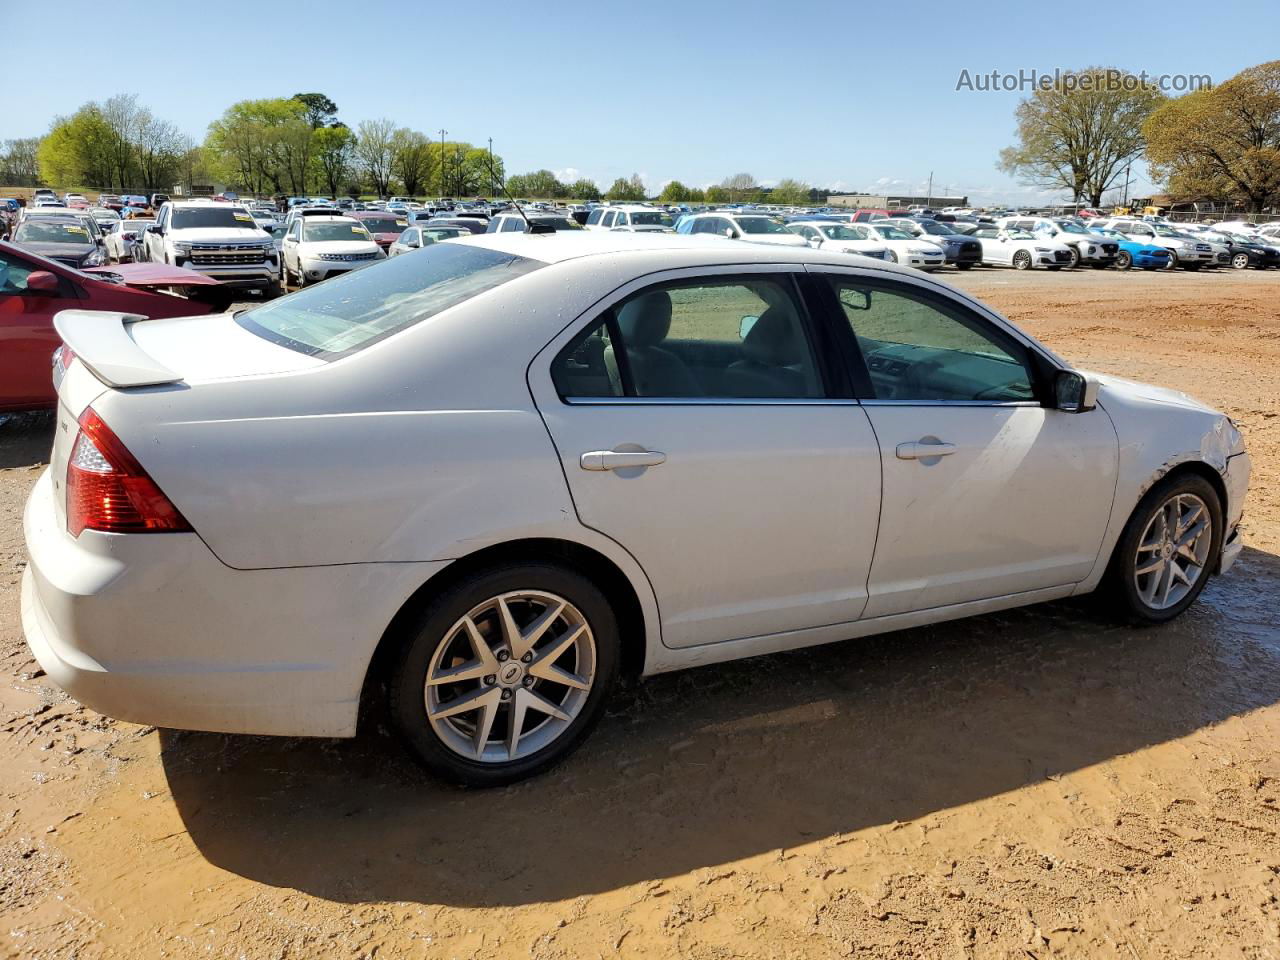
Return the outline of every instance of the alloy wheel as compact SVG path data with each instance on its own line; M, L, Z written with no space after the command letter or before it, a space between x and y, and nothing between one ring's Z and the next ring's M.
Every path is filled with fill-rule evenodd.
M1182 601L1205 573L1213 540L1212 516L1206 504L1199 496L1189 493L1178 493L1168 498L1152 515L1139 539L1134 566L1134 582L1140 600L1153 610L1167 610Z
M1247 254L1239 253L1234 255L1231 262L1234 269L1241 270L1246 269L1249 264L1249 258Z
M546 591L528 590L502 593L475 606L446 632L428 664L424 693L427 718L436 737L453 752L474 762L501 763L519 760L547 747L565 732L585 707L596 676L597 655L594 636L584 615L567 599Z

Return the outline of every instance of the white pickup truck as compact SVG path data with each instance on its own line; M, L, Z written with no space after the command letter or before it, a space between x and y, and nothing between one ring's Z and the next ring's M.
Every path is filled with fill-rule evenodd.
M246 208L235 204L205 201L169 201L161 205L154 225L147 228L139 248L144 260L187 268L204 274L232 287L259 290L268 296L282 293L280 261L272 236L260 227Z

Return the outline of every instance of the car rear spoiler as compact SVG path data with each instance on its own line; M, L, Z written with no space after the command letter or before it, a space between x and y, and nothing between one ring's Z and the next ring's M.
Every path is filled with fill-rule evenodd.
M54 318L54 326L62 340L82 363L103 383L115 388L160 385L181 381L181 376L153 359L141 349L129 334L128 325L148 318L141 315L115 312L72 309L60 311Z

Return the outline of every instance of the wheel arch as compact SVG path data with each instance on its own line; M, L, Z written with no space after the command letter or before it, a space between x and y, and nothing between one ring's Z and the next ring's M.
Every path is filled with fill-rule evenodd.
M370 659L360 694L360 724L364 725L372 710L385 700L385 685L395 653L402 641L406 627L430 602L431 598L455 583L479 571L503 564L552 561L571 569L590 580L604 592L617 614L622 649L621 674L628 681L638 679L645 671L649 628L657 625L648 623L644 604L630 578L612 559L592 547L573 541L555 538L526 538L490 545L451 562L418 587L401 606L382 633Z

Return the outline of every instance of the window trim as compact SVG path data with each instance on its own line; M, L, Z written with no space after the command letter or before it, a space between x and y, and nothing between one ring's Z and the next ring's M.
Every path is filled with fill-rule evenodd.
M644 406L648 405L699 406L857 405L838 359L833 362L825 322L813 313L813 295L805 289L813 284L802 264L741 265L736 264L686 268L638 278L617 289L570 324L567 336L563 333L544 348L550 355L545 368L551 392L564 406ZM798 310L802 331L806 338L823 396L804 398L660 397L635 397L626 349L615 352L624 393L621 397L573 397L560 394L552 371L561 354L577 339L604 321L612 342L623 343L616 321L616 308L622 302L656 289L678 285L692 286L701 281L729 284L736 280L743 281L778 278L785 277Z
M808 266L825 293L823 298L827 322L835 328L834 334L854 388L854 396L865 406L966 407L1055 407L1052 385L1056 372L1071 369L1045 354L1034 341L1011 326L996 322L968 303L917 279L822 265ZM941 305L939 312L946 313L948 309L965 315L986 335L1021 361L1030 378L1035 399L1013 401L913 399L897 400L876 398L869 370L851 323L845 317L831 279L850 280L892 293L904 293L932 306Z

